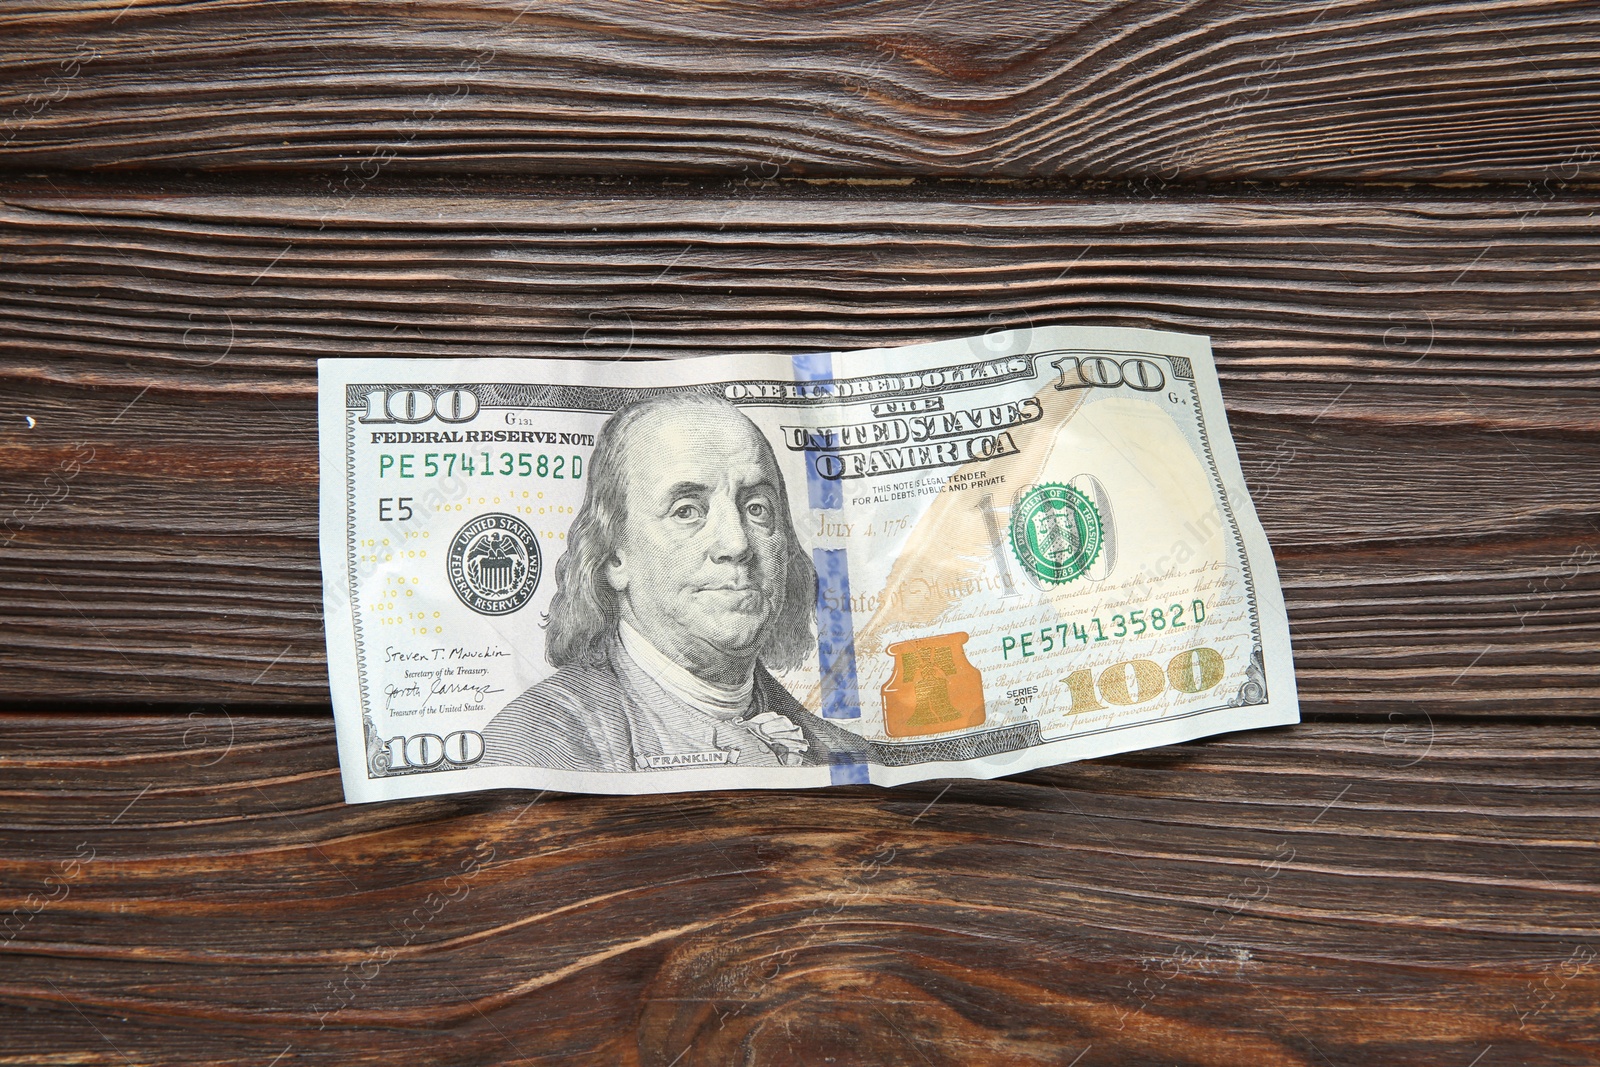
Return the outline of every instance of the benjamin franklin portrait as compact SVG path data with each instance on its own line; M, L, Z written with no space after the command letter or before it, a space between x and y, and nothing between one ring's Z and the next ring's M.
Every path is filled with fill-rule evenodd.
M799 667L814 646L816 574L796 536L782 476L767 438L743 413L725 401L690 391L642 400L612 415L596 440L585 497L555 568L556 591L546 625L546 658L556 671L507 705L484 729L485 764L618 772L712 766L769 767L827 764L836 755L865 759L864 744L854 735L810 713L768 672Z

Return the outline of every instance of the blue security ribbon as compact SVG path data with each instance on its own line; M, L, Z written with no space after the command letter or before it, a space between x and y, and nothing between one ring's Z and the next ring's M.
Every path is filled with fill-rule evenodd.
M869 766L848 755L843 755L830 765L831 785L870 784Z
M817 510L837 510L843 507L843 488L838 478L824 478L818 466L819 461L825 462L838 454L834 450L808 450L805 452L808 496L810 507ZM797 383L829 381L834 377L830 352L791 357Z
M819 667L821 672L822 716L834 719L855 719L860 717L860 710L848 571L848 558L846 549L813 549L813 559L817 575L817 615Z
M812 552L817 576L817 617L822 716L833 719L857 719L861 715L857 679L847 553L842 549L817 548ZM812 509L823 511L840 510L843 505L843 491L839 479L822 477L817 460L838 455L832 450L806 450L808 499ZM830 381L833 376L831 353L794 356L792 362L797 383Z

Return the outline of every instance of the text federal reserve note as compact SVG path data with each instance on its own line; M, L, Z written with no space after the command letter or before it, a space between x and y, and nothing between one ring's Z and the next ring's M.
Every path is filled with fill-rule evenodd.
M898 783L948 776L988 777L1226 731L1298 721L1287 621L1270 551L1245 489L1206 338L1126 329L1046 328L895 349L798 356L757 355L660 362L327 359L320 362L321 540L331 681L346 798L360 802L503 786L608 793Z

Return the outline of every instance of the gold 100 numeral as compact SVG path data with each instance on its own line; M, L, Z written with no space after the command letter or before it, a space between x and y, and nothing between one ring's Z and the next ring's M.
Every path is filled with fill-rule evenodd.
M1180 651L1170 659L1165 670L1152 660L1142 658L1124 661L1102 669L1097 675L1090 669L1081 669L1067 676L1065 681L1071 701L1071 714L1105 709L1106 703L1126 706L1144 703L1155 698L1169 687L1184 693L1197 694L1213 688L1220 682L1225 672L1224 658L1209 646Z

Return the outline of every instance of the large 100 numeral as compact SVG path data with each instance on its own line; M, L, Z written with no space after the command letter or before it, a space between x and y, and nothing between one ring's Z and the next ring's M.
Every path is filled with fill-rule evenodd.
M393 391L373 390L365 396L366 410L359 421L364 424L377 423L419 423L434 417L448 423L467 422L479 412L479 400L475 392L469 389L456 387L443 390L436 395L416 388Z
M484 755L484 739L478 731L465 730L453 732L444 736L428 733L390 738L384 743L390 771L413 769L423 770L435 768L446 762L452 765L461 766L477 762Z
M1160 365L1152 360L1140 357L1131 357L1120 362L1108 356L1096 355L1086 357L1066 356L1049 364L1061 375L1055 385L1056 390L1086 389L1094 387L1115 388L1125 385L1136 390L1154 392L1164 387L1166 380Z
M1097 676L1089 669L1076 670L1065 679L1071 701L1071 713L1079 713L1104 709L1106 703L1125 706L1144 703L1163 693L1168 687L1183 693L1196 694L1211 689L1220 682L1225 672L1224 660L1221 654L1209 647L1198 647L1173 655L1164 671L1155 661L1141 658L1114 664L1100 671Z

